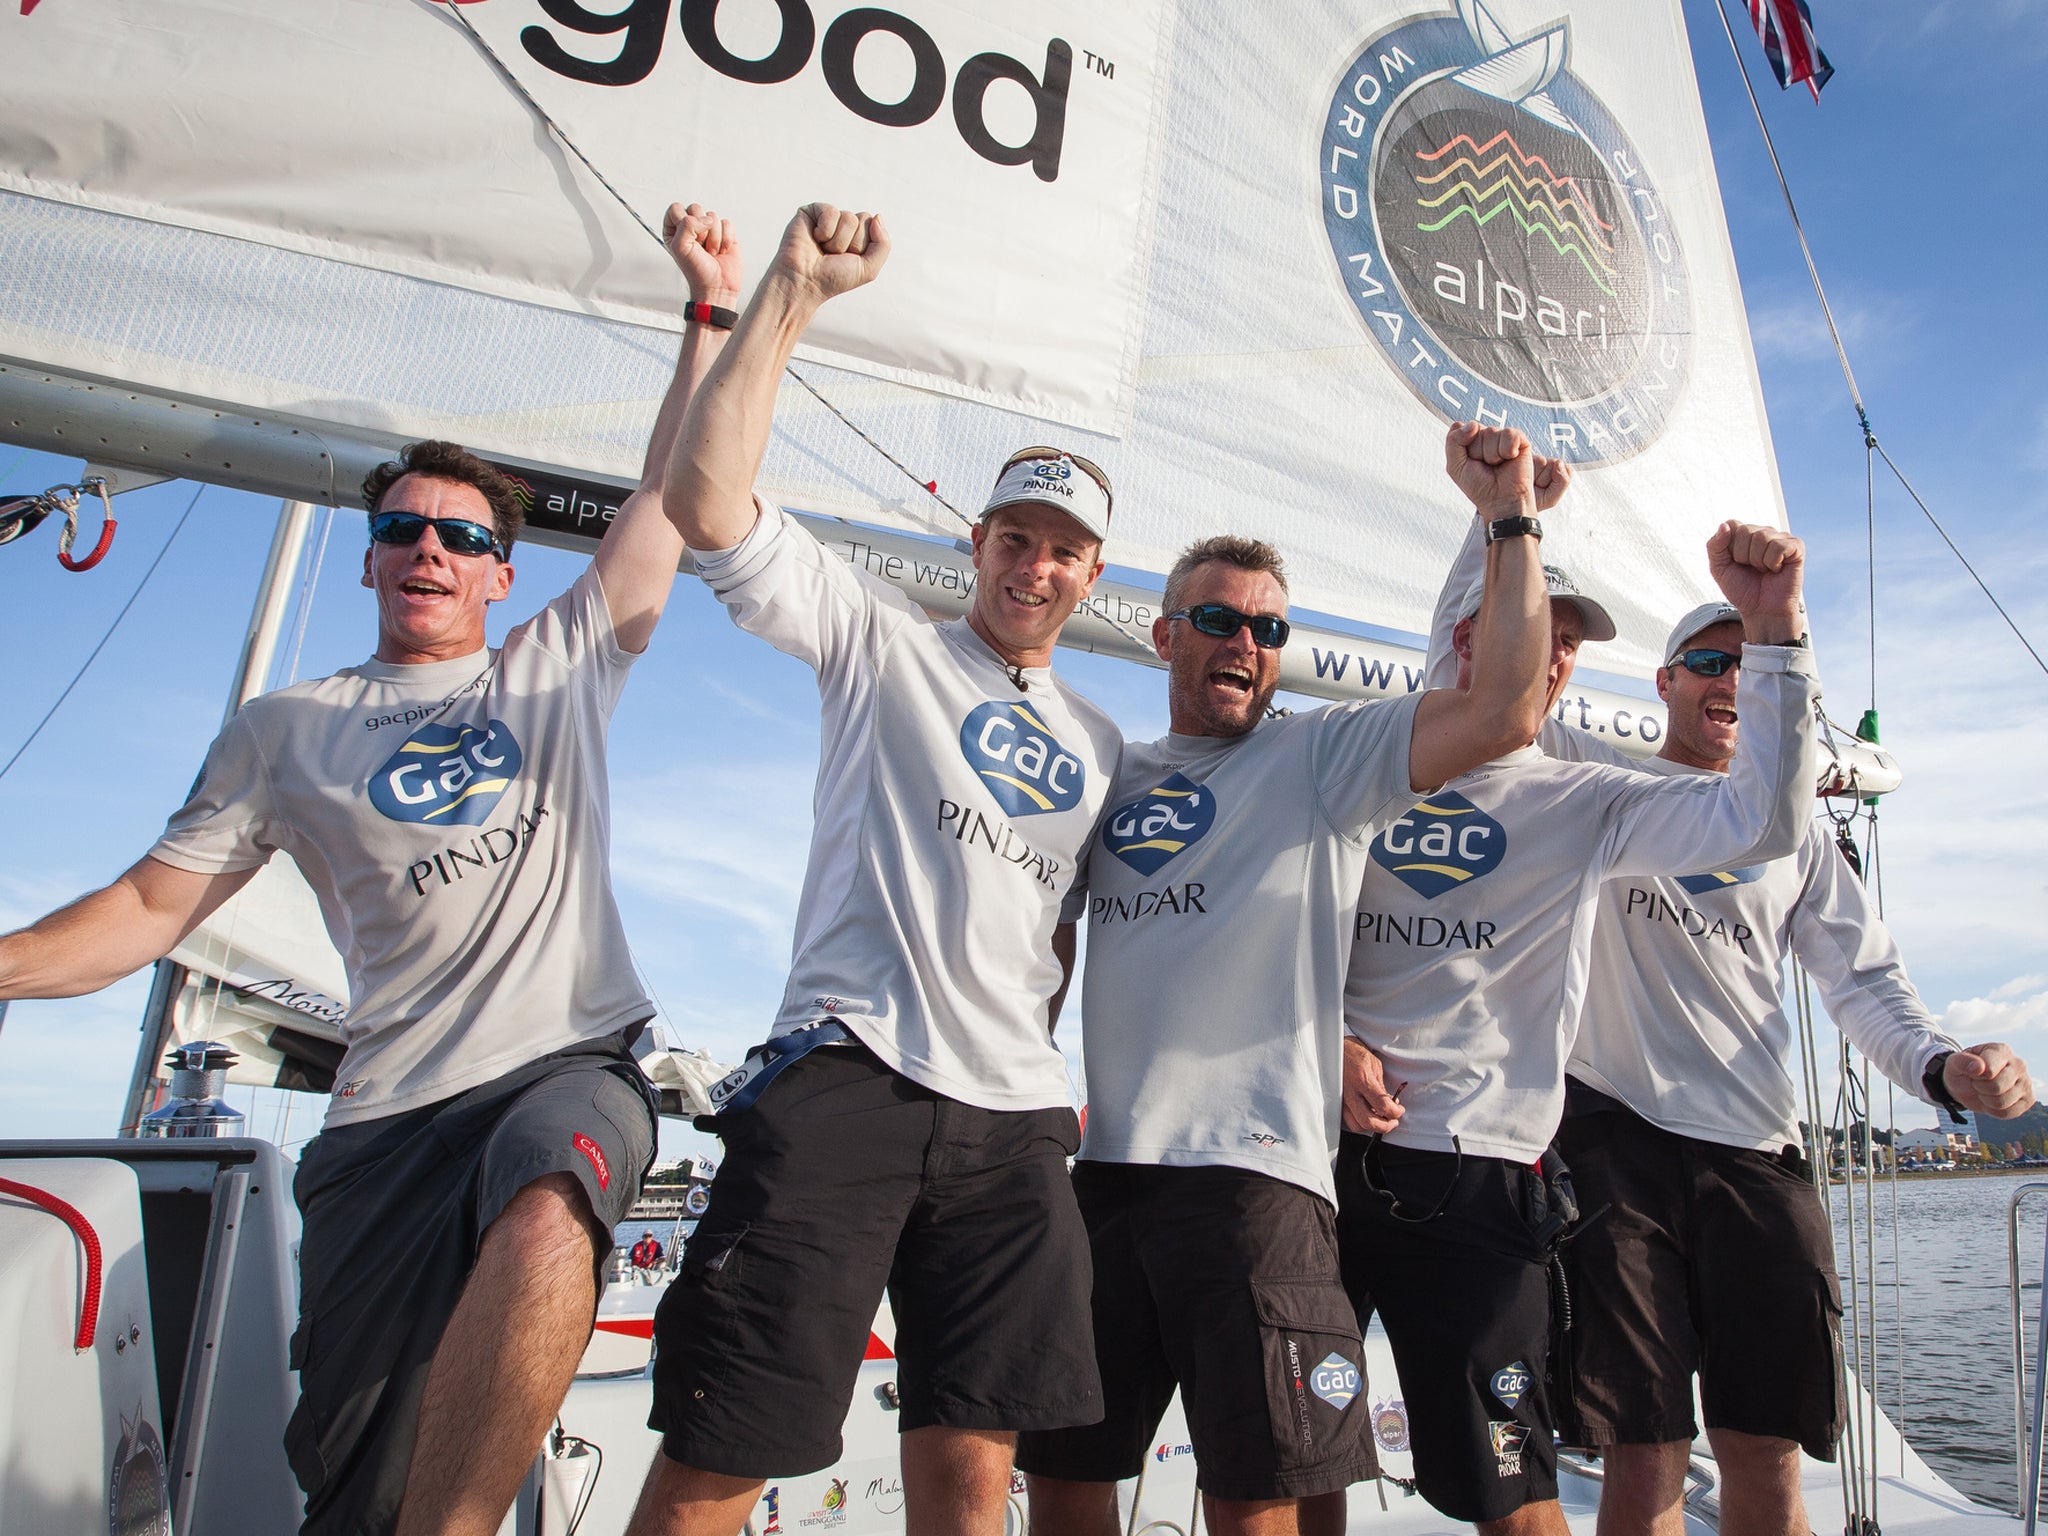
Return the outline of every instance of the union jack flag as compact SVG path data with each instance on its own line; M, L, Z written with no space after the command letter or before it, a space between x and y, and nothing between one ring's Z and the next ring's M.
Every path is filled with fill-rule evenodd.
M1820 88L1830 80L1834 70L1816 41L1807 0L1747 0L1749 11L1781 90L1798 81L1805 81L1817 102Z

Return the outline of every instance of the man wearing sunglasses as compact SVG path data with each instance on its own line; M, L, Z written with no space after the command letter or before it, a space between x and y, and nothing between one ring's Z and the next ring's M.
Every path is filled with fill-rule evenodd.
M1426 790L1528 739L1540 720L1548 619L1536 537L1504 532L1487 553L1490 578L1477 660L1463 686L1267 719L1288 634L1286 584L1277 552L1261 542L1223 536L1192 545L1172 569L1152 640L1168 668L1169 736L1126 747L1115 795L1068 913L1090 917L1084 1028L1090 1119L1073 1178L1094 1258L1093 1321L1106 1409L1098 1425L1022 1437L1017 1463L1027 1473L1032 1529L1053 1536L1115 1536L1118 1480L1137 1475L1174 1389L1182 1393L1209 1530L1225 1536L1343 1529L1345 1486L1376 1471L1358 1327L1338 1272L1330 1156L1338 1125L1344 968L1362 862L1373 828ZM1521 433L1456 426L1445 442L1448 472L1493 519L1529 528L1563 480L1536 485L1536 461Z
M666 238L693 300L676 373L651 435L640 489L622 504L589 569L562 595L488 649L486 609L509 594L522 512L512 484L491 465L449 442L416 442L364 481L370 537L361 580L377 597L378 642L369 662L250 701L214 741L190 797L151 852L114 883L0 943L0 997L71 995L105 985L167 952L282 848L312 884L349 973L348 1040L322 1131L299 1159L301 1317L291 1355L303 1392L284 1439L307 1499L306 1532L412 1533L495 1530L532 1463L589 1337L603 1265L656 1144L653 1110L629 1048L654 1010L637 980L609 883L606 731L634 657L648 645L684 548L661 506L660 483L690 392L724 342L714 324L737 295L739 249L724 221L694 205L669 209Z
M1802 1452L1831 1462L1841 1426L1839 1300L1830 1228L1805 1160L1791 1059L1796 1037L1782 1000L1783 961L1795 955L1821 986L1828 1016L1891 1080L1930 1104L2007 1118L2035 1101L2025 1064L2001 1043L1962 1048L1931 1019L1857 874L1816 818L1792 856L1685 877L1656 873L1609 881L1601 888L1581 1030L1570 1058L1565 1117L1558 1139L1586 1209L1607 1208L1563 1253L1575 1308L1560 1420L1565 1443L1598 1448L1604 1465L1601 1536L1678 1536L1694 1422L1694 1373L1718 1470L1723 1528L1773 1532L1809 1529L1799 1483ZM1656 683L1669 713L1660 753L1640 767L1668 778L1698 780L1728 773L1740 733L1741 616L1726 603L1705 603L1672 629ZM1599 758L1611 750L1585 733L1560 729L1553 752Z
M1556 1490L1549 1356L1555 1244L1577 1211L1549 1148L1563 1110L1566 1057L1577 1030L1600 883L1606 875L1709 869L1782 855L1799 844L1811 791L1813 670L1804 641L1800 543L1776 529L1727 523L1708 541L1709 568L1743 621L1745 710L1756 729L1730 775L1679 780L1549 756L1531 731L1514 750L1452 781L1389 821L1373 840L1359 891L1346 995L1346 1124L1336 1168L1344 1275L1362 1320L1379 1311L1402 1378L1418 1489L1439 1510L1492 1536L1565 1536ZM1474 522L1433 618L1429 681L1468 671L1487 529ZM1556 570L1549 574L1552 639L1545 715L1562 695L1583 637L1614 634L1607 612Z
M704 1214L657 1314L652 1425L663 1434L630 1530L731 1536L747 1520L767 1476L786 1478L833 1464L874 1316L886 1290L895 1316L903 1488L912 1530L996 1536L1004 1529L1015 1432L1092 1421L1101 1411L1086 1318L1087 1254L1064 1163L1079 1139L1064 1062L1049 1034L1067 960L1054 950L1055 920L1113 780L1121 739L1112 721L1053 676L1050 656L1063 624L1095 583L1112 507L1108 483L1089 463L1053 449L1027 450L1003 466L972 540L977 583L967 617L937 624L899 591L872 579L753 493L784 368L816 309L877 275L889 248L881 219L818 205L801 210L692 409L666 479L666 504L705 579L741 626L817 670L825 738L790 978L768 1040L713 1093L725 1153Z

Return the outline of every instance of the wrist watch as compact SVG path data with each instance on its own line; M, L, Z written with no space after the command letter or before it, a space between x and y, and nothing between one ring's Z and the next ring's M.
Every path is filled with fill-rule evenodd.
M1965 1109L1945 1087L1944 1069L1954 1051L1943 1050L1932 1057L1922 1075L1922 1088L1928 1098L1947 1111L1953 1121L1959 1124L1968 1124Z
M1492 520L1487 524L1486 543L1491 544L1507 538L1525 536L1540 540L1543 532L1541 523L1537 518L1525 515L1517 515Z

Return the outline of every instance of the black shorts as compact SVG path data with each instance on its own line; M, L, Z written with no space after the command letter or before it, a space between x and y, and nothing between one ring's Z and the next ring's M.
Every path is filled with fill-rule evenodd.
M1078 1123L1071 1108L1002 1112L962 1104L909 1081L858 1044L815 1048L785 1068L748 1109L699 1122L722 1136L725 1151L702 1218L655 1316L654 1400L650 1421L671 1461L701 1470L748 1478L799 1476L839 1460L843 1422L885 1286L894 1310L901 1430L932 1426L1017 1431L1092 1422L1102 1413L1087 1307L1089 1272L1086 1240L1064 1161L1078 1145Z
M1304 1189L1260 1173L1229 1167L1156 1167L1083 1161L1074 1167L1073 1188L1089 1233L1094 1270L1093 1321L1104 1391L1101 1423L1020 1437L1016 1465L1027 1474L1102 1483L1137 1476L1174 1389L1180 1387L1202 1491L1230 1501L1292 1498L1331 1492L1377 1473L1358 1324L1338 1273L1333 1214L1326 1201Z
M1607 1206L1563 1251L1576 1320L1560 1361L1561 1430L1568 1444L1592 1446L1688 1441L1696 1434L1692 1378L1697 1371L1706 1426L1795 1441L1816 1459L1833 1460L1843 1417L1838 1368L1841 1303L1829 1223L1804 1160L1791 1145L1776 1153L1728 1147L1666 1131L1596 1094L1601 1109L1567 1116L1558 1138L1588 1212ZM1588 1103L1586 1091L1575 1086L1574 1101Z
M1374 1153L1378 1182L1397 1197L1398 1207L1369 1185L1361 1166L1371 1137L1344 1134L1337 1164L1338 1228L1344 1279L1362 1323L1377 1308L1392 1350L1407 1410L1417 1488L1434 1508L1457 1520L1501 1519L1526 1505L1557 1497L1553 1416L1547 1377L1553 1302L1548 1239L1538 1234L1548 1206L1543 1180L1534 1169L1493 1158L1378 1146Z
M391 1529L402 1500L428 1367L474 1263L483 1233L522 1188L547 1174L575 1174L605 1235L595 1254L600 1291L611 1228L626 1218L654 1153L656 1120L651 1095L619 1034L550 1055L442 1103L323 1131L302 1153L293 1186L304 1223L300 1249L300 1319L290 1347L302 1394L285 1432L286 1454L308 1501L304 1532L354 1535Z

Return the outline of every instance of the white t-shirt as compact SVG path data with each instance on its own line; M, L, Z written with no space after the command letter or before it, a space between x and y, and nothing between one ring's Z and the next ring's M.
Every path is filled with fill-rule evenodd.
M1819 822L1810 821L1798 851L1788 858L1681 878L1642 876L1608 881L1601 893L1581 1030L1568 1065L1569 1074L1616 1098L1651 1122L1677 1133L1735 1147L1770 1149L1799 1142L1799 1104L1790 1066L1794 1035L1780 992L1783 961L1794 953L1821 984L1827 1014L1887 1077L1922 1099L1921 1076L1933 1056L1958 1044L1938 1029L1906 974L1899 951L1861 884ZM1614 750L1580 733L1559 729L1553 750L1597 756ZM1634 766L1665 776L1702 775L1709 771L1655 759Z
M606 731L634 656L619 648L594 567L493 651L424 666L371 662L253 699L222 729L186 802L150 855L178 869L210 874L256 868L278 849L292 855L319 899L329 935L346 962L351 1000L328 1125L378 1118L446 1099L547 1053L646 1019L655 1011L638 984L610 886Z
M1334 1202L1330 1155L1340 1128L1343 985L1358 881L1375 819L1411 804L1410 741L1420 694L1392 701L1342 704L1268 721L1235 738L1172 735L1126 748L1111 811L1090 851L1085 892L1089 926L1084 998L1089 1115L1080 1157L1104 1162L1236 1166L1286 1179Z
M850 566L765 502L749 536L727 552L693 552L700 573L741 626L815 668L824 706L813 837L798 913L791 975L772 1035L832 1016L904 1077L952 1098L991 1109L1036 1109L1072 1103L1063 1059L1051 1042L1047 1005L1062 976L1051 950L1052 929L1116 772L1122 739L1112 720L1044 669L1024 669L1020 684L964 619L936 625L901 592Z
M1813 705L1819 691L1809 649L1746 646L1738 699L1745 737L1730 774L1672 779L1604 764L1559 761L1533 745L1462 776L1388 825L1373 841L1361 888L1346 997L1347 1027L1382 1058L1389 1091L1399 1089L1405 1114L1389 1143L1532 1162L1546 1149L1561 1116L1566 1062L1578 1029L1600 882L1610 874L1708 870L1790 853L1803 835L1813 770ZM1475 527L1447 581L1432 624L1428 682L1454 680L1456 663L1448 645L1461 600L1483 558Z

